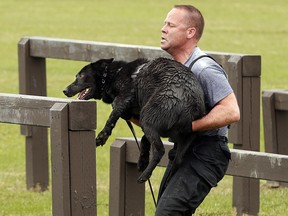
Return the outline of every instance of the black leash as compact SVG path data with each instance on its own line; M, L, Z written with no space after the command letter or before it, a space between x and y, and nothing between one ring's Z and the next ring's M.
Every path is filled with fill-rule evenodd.
M140 152L140 146L136 136L135 130L134 130L133 126L130 121L126 120L127 123L130 129L137 144L139 150ZM152 186L150 179L148 179L149 186L152 196L155 206L156 208L157 206L157 205L155 197Z

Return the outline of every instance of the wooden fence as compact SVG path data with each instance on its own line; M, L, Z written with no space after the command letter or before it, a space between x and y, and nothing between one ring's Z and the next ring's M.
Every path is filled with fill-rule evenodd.
M96 115L96 103L91 101L79 101L53 98L36 96L5 94L0 93L0 122L24 125L36 126L42 129L50 128L51 144L51 154L52 192L52 207L53 215L58 216L77 215L96 215L96 164L95 141ZM34 187L39 186L42 190L46 189L49 181L48 174L48 153L47 146L39 144L31 150L30 145L26 145L26 159L28 163L26 165L27 170L26 175L29 183L33 183L27 187ZM41 134L33 134L33 136L38 136L41 140Z
M265 152L279 154L288 155L288 143L287 139L288 129L288 90L265 90L262 94L262 99L263 121L264 132L265 144ZM278 182L269 182L273 187L281 185L284 186L288 186L288 183Z
M135 140L130 138L119 138L111 145L110 158L110 173L109 216L145 215L145 185L136 183L140 173L137 170L137 163L139 155L139 150ZM231 175L235 177L242 177L250 179L262 179L285 182L288 182L288 172L286 172L288 165L288 156L284 155L258 152L243 150L231 149L231 161L227 171L227 175ZM159 164L159 166L167 167L168 161L168 151L174 146L168 142L164 142L165 154ZM255 213L251 215L258 215Z
M19 65L19 85L21 94L40 95L46 95L46 73L45 58L53 58L70 60L93 61L103 58L114 58L117 60L123 60L130 61L140 57L151 59L161 56L168 57L166 53L159 48L143 46L137 46L118 44L93 42L89 41L72 40L48 38L36 37L26 37L21 39L18 45ZM241 119L237 124L233 124L229 132L229 141L233 144L235 149L259 151L260 145L260 85L261 63L261 57L257 55L249 55L225 53L207 52L213 57L224 67L228 74L230 83L236 95L240 107L241 115ZM235 206L239 215L243 213L257 214L259 210L259 180L238 177L234 177L233 182L233 206ZM45 142L47 135L46 131L34 126L31 128L22 128L22 134L26 136L26 145L30 147L32 152L37 152L37 150L33 149L36 143ZM27 184L33 185L33 179L32 182Z

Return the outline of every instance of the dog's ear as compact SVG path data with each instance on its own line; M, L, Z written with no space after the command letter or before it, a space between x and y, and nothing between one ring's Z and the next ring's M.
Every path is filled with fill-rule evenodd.
M111 63L112 63L114 59L112 58L110 59L101 59L95 62L91 63L91 66L96 69L102 69L107 70L107 69Z
M113 61L114 60L112 57L111 59L107 59L103 60L102 64L101 65L102 69L103 67L106 72L108 68Z

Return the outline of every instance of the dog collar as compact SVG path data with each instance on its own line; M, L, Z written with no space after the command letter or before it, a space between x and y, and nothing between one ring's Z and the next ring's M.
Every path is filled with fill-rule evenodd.
M108 72L108 66L106 66L103 75L102 73L101 85L102 83L101 87L101 91L103 91L105 86L106 80L107 74L108 76L107 70ZM118 73L122 68L121 66L117 71L116 73Z
M108 72L107 74L108 69L107 71L108 66L106 66L103 74L102 75L102 76L101 85L102 83L101 87L101 91L105 90L104 89L105 83L106 83L106 79Z

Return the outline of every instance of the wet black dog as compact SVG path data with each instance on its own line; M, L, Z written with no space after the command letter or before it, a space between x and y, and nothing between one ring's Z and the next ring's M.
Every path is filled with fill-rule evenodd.
M104 145L116 123L120 117L126 120L133 118L139 118L141 127L143 129L144 135L141 140L140 155L138 163L138 169L143 172L137 182L145 182L150 176L164 154L164 148L160 137L170 137L178 146L174 162L175 168L179 165L187 149L196 135L192 131L191 121L203 116L205 111L203 92L200 85L191 71L183 65L175 61L164 58L158 58L150 61L143 59L138 59L132 62L114 61L111 59L102 59L85 66L76 76L76 80L63 91L66 96L71 97L80 92L78 99L87 100L91 98L98 99L102 99L105 103L112 104L113 110L110 115L103 130L99 133L96 139L96 146ZM150 142L153 148L153 155L149 164Z

